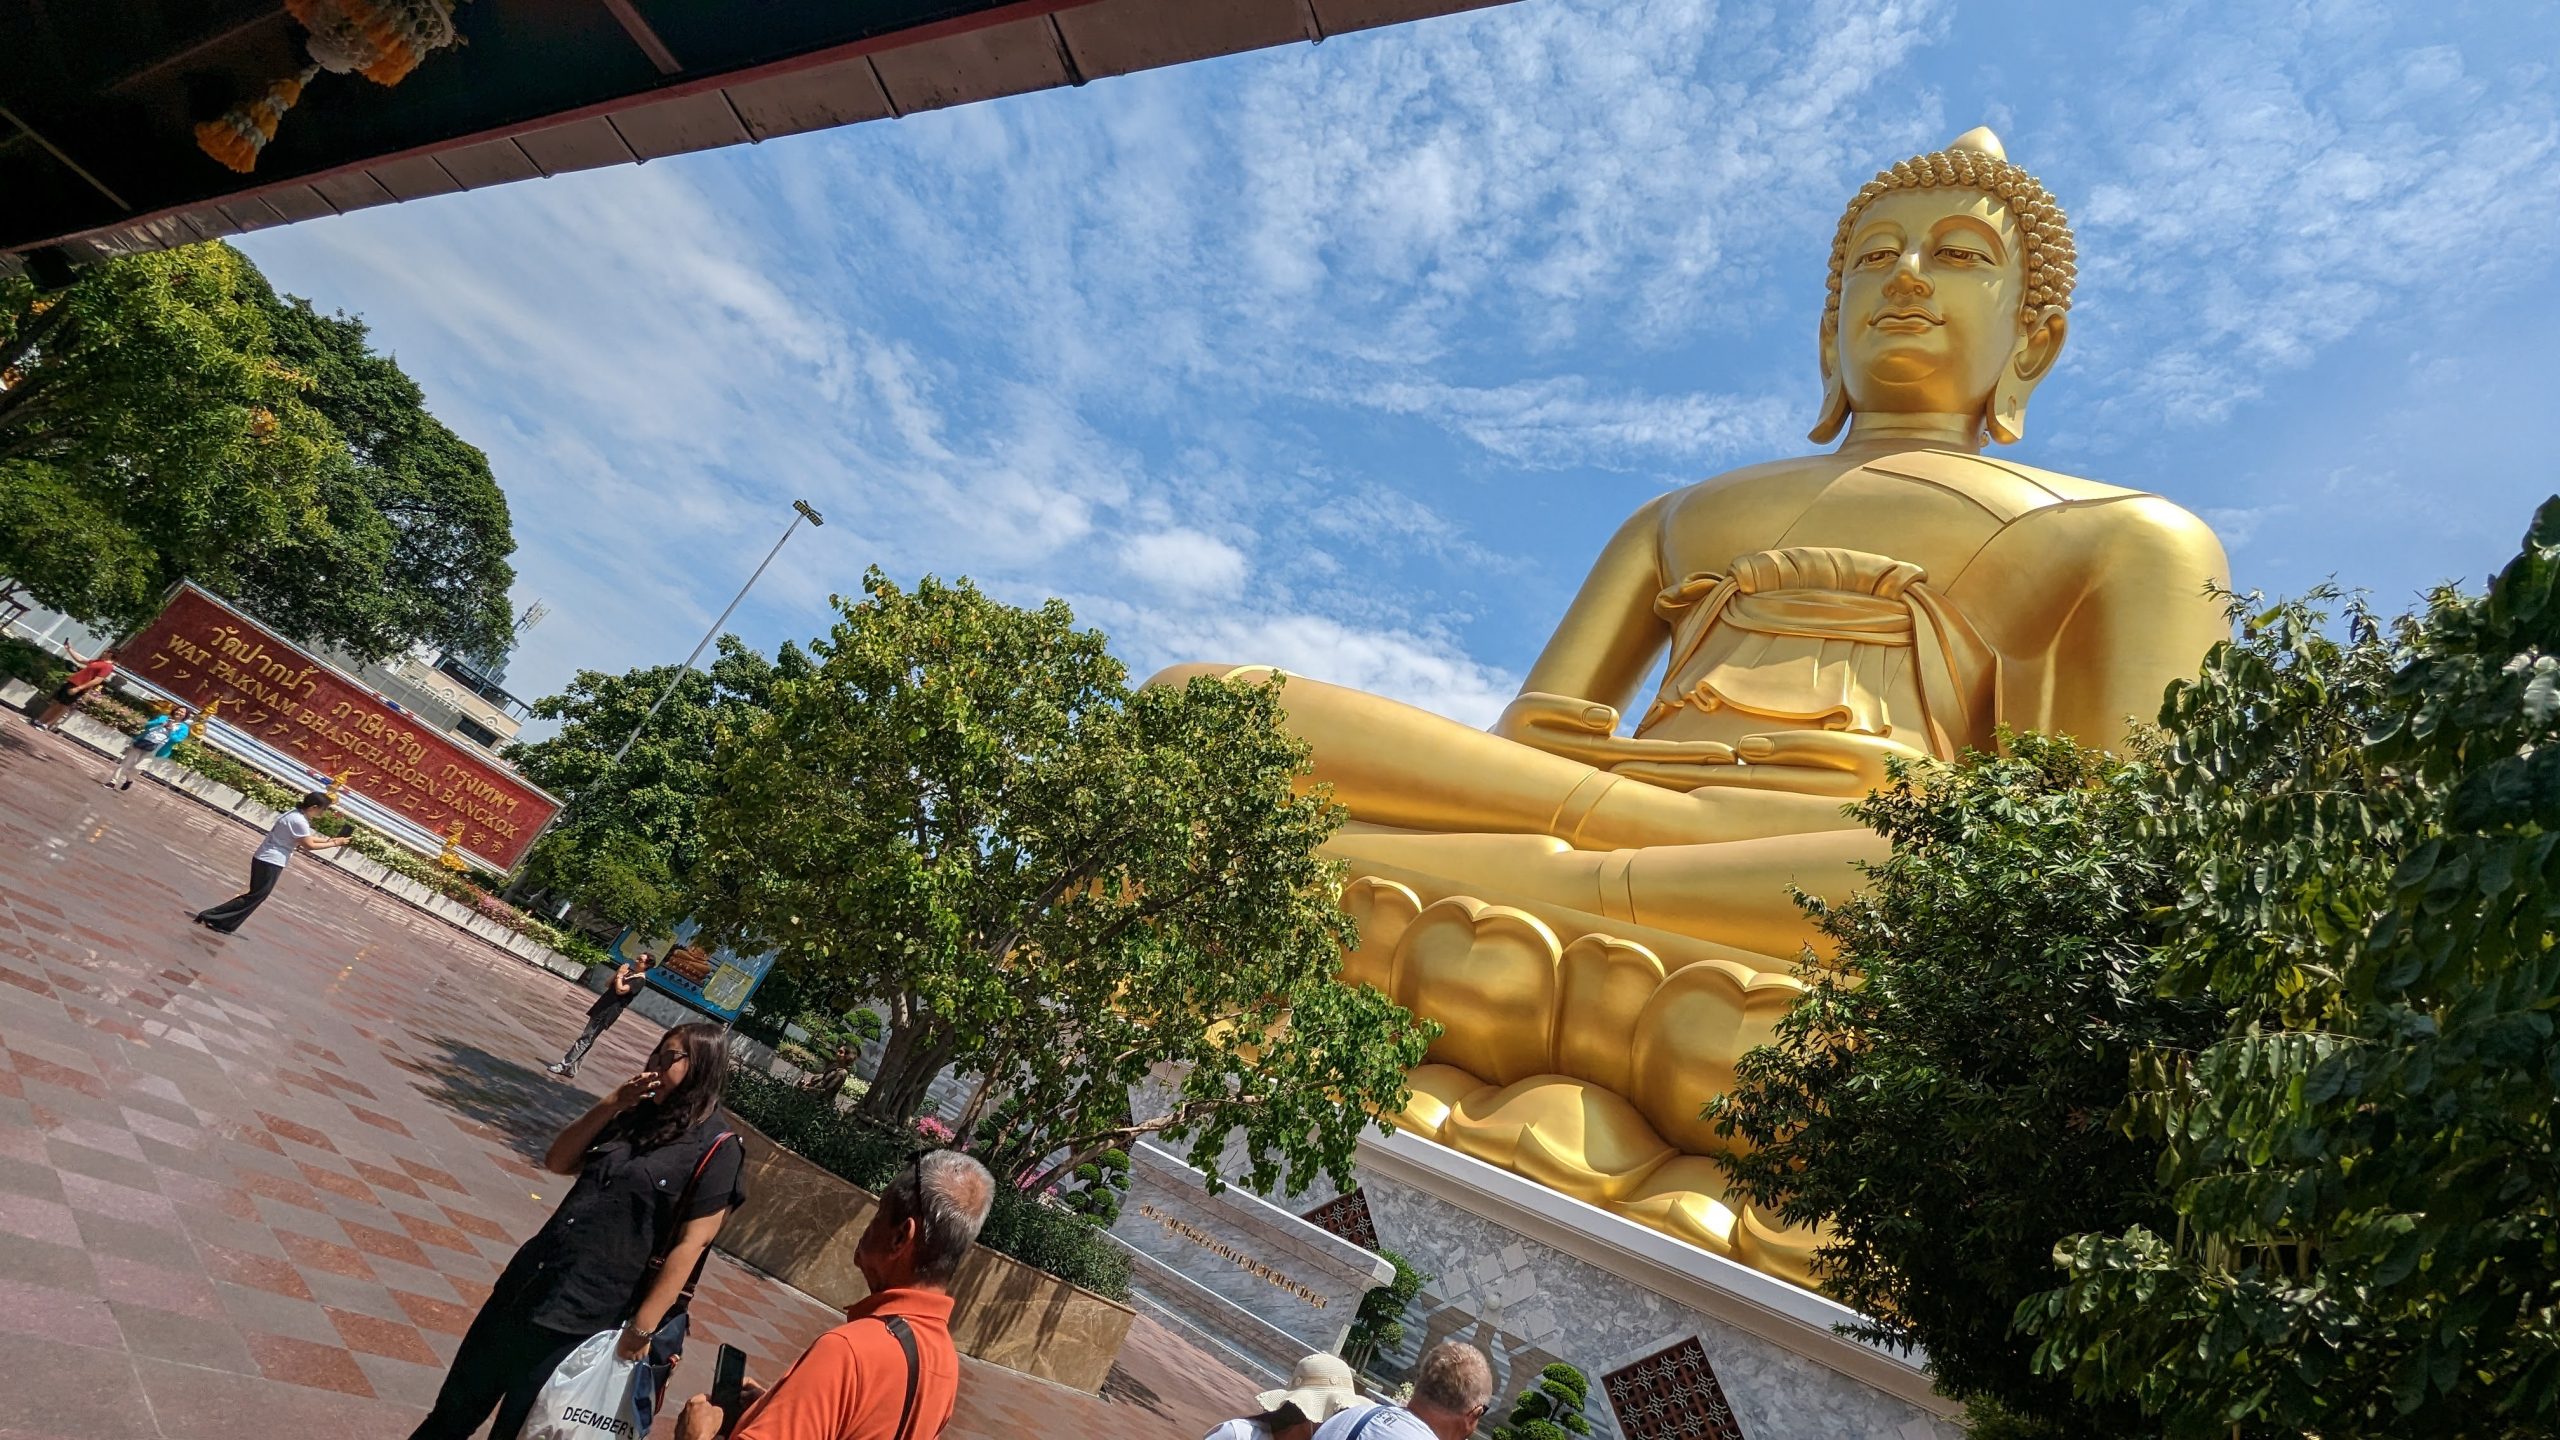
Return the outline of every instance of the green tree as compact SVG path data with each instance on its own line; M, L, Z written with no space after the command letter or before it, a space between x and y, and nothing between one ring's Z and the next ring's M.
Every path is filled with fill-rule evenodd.
M1342 813L1324 795L1295 793L1308 753L1282 726L1276 687L1209 682L1131 692L1098 631L1078 630L1062 601L1026 611L929 578L909 593L874 569L816 652L816 673L775 684L775 702L722 745L718 792L704 809L699 914L719 939L741 950L777 950L781 965L831 974L885 1006L890 1034L863 1113L891 1125L915 1114L934 1075L955 1062L980 1082L958 1125L963 1143L1033 1193L1103 1153L1154 1134L1190 1142L1192 1163L1216 1176L1225 1139L1235 1131L1257 1189L1290 1172L1345 1174L1359 1132L1404 1094L1403 1074L1427 1044L1425 1030L1384 996L1335 982L1349 925L1338 909L1339 868L1317 855Z
M2176 892L2162 848L2144 835L2154 771L2058 737L2008 735L2003 753L1905 770L1850 811L1893 844L1856 896L1840 903L1802 900L1837 959L1800 968L1810 990L1779 1026L1774 1042L1743 1057L1734 1089L1709 1107L1721 1132L1750 1144L1724 1161L1739 1194L1793 1222L1829 1226L1815 1265L1825 1291L1870 1318L1856 1328L1871 1341L1926 1348L1937 1385L1951 1397L1988 1400L2067 1435L2134 1434L2132 1406L2076 1403L2066 1382L2034 1374L2031 1342L2010 1331L2016 1304L2053 1284L2052 1247L2073 1233L2165 1218L2168 1197L2150 1178L2157 1153L2110 1123L2129 1095L2131 1059L2150 1046L2204 1043L2219 1024L2209 1004L2158 996L2160 919Z
M2041 1336L2040 1363L2092 1395L2137 1399L2171 1436L2547 1437L2560 1410L2560 1161L2552 1124L2560 1085L2560 954L2552 946L2560 877L2560 500L2552 501L2484 598L2438 592L2422 622L2387 630L2356 614L2339 641L2304 607L2271 610L2172 701L2167 837L2187 861L2167 967L2171 985L2212 992L2236 1010L2230 1030L2200 1052L2163 1051L2146 1061L2134 1117L2175 1193L2175 1226L2081 1236L2063 1251L2068 1283L2020 1308L2019 1323Z
M574 902L588 911L649 932L665 931L686 916L686 879L701 852L699 809L715 785L714 757L721 734L767 702L776 677L807 672L808 658L787 642L771 662L734 636L723 635L707 671L645 666L619 675L581 670L566 689L529 707L536 718L563 722L549 739L510 746L506 756L526 777L567 801L558 820L526 855L520 883ZM676 688L619 762L613 760L672 678Z
M23 276L0 276L0 574L9 577L1 601L22 593L88 622L122 626L148 617L169 585L186 577L241 601L289 634L377 658L420 638L461 648L503 645L509 533L506 511L481 458L425 414L416 391L391 361L364 351L361 324L281 301L243 255L219 243L98 262L60 291L41 292Z
M1589 1382L1579 1368L1557 1361L1543 1367L1535 1384L1520 1393L1506 1423L1494 1429L1495 1440L1562 1440L1591 1434L1591 1425L1582 1412L1588 1401Z
M1380 1352L1401 1343L1405 1333L1404 1322L1412 1302L1431 1277L1420 1271L1398 1251L1382 1248L1375 1252L1394 1267L1394 1279L1365 1293L1345 1338L1343 1353L1355 1371L1365 1369Z
M304 401L305 384L271 354L261 281L246 260L227 246L207 245L101 262L60 291L40 292L24 276L0 276L0 572L37 600L85 620L127 624L149 614L166 585L186 575L217 586L238 577L240 560L277 549L314 510L336 438L324 418Z
M373 353L360 318L318 313L306 300L263 295L275 355L310 384L305 398L333 425L346 446L346 463L327 467L320 499L327 523L298 529L285 545L259 557L240 598L299 634L364 638L347 647L374 656L420 641L482 660L502 657L512 644L509 555L514 547L509 509L482 452L462 440L426 410L421 388L389 357ZM311 588L299 578L310 573L378 578L378 583Z

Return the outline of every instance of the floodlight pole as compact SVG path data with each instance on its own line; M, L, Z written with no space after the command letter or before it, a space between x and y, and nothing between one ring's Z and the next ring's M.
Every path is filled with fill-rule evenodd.
M804 500L794 500L794 517L772 549L725 608L655 700L649 710L607 764L609 769L624 757L704 650L720 632L727 619L793 534L802 518L815 527L823 525L823 517Z

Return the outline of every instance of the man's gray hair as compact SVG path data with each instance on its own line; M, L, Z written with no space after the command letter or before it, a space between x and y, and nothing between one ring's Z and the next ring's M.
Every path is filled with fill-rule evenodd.
M929 1152L901 1171L880 1196L883 1214L892 1225L911 1219L918 1221L917 1280L946 1286L959 1270L988 1215L994 1192L993 1178L980 1162L960 1152L946 1149Z
M1459 1416L1490 1404L1495 1386L1489 1360L1480 1350L1462 1341L1452 1339L1439 1342L1423 1354L1414 1370L1412 1402Z

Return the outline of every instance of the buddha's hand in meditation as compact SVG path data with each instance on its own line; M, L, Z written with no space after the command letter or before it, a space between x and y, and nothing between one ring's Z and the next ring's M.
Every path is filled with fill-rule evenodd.
M1684 790L1706 782L1692 774L1704 767L1732 768L1737 757L1735 747L1717 741L1656 741L1616 735L1621 713L1615 707L1561 694L1527 691L1515 697L1495 723L1491 733L1530 747L1600 768L1628 773L1631 764L1689 778L1653 782Z
M1712 787L1785 791L1791 793L1857 799L1890 783L1889 761L1915 765L1930 758L1922 751L1880 736L1832 730L1788 730L1744 737L1732 750L1741 763L1715 767L1692 764L1660 764L1640 759L1611 766L1616 774L1672 789L1695 790Z

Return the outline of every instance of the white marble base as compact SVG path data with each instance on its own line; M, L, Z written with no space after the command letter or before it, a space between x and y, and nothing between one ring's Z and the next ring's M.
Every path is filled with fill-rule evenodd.
M1492 1353L1505 1399L1552 1359L1571 1362L1591 1377L1594 1435L1621 1435L1602 1389L1602 1377L1688 1338L1698 1338L1747 1440L1961 1440L1960 1406L1934 1393L1919 1360L1845 1338L1832 1328L1856 1316L1825 1298L1703 1251L1442 1146L1400 1133L1362 1141L1359 1179L1381 1242L1433 1277L1416 1304L1403 1354L1449 1335L1467 1339Z

